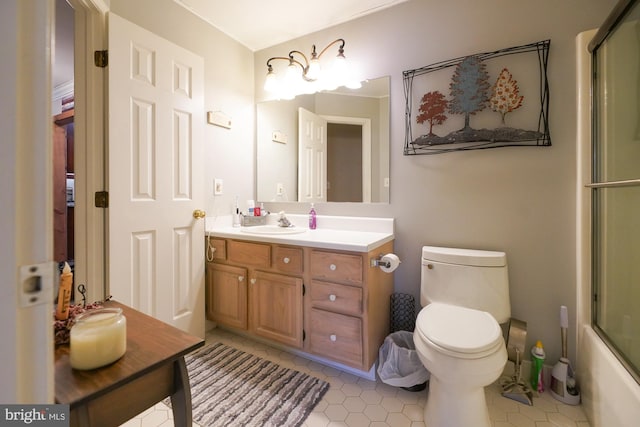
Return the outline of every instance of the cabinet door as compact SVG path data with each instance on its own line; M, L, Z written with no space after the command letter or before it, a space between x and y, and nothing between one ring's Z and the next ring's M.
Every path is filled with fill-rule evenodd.
M247 305L248 301L247 294L247 270L243 268L212 263L207 263L207 316L210 320L215 321L228 326L246 330L248 326L248 322Z
M256 271L254 276L251 280L251 307L253 324L252 328L254 333L269 339L283 343L292 347L302 348L303 314L302 278L294 277L260 271Z

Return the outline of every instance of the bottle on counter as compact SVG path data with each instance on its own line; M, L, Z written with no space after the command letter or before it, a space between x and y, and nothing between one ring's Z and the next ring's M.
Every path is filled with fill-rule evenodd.
M313 230L316 229L317 225L316 212L314 207L314 203L311 203L311 208L309 212L309 229Z

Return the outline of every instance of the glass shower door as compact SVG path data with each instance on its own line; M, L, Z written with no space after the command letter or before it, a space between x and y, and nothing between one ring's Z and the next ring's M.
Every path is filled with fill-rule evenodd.
M593 324L595 329L633 375L640 383L640 18L640 8L636 0L621 5L619 18L606 36L593 47L593 122L592 199L593 237Z

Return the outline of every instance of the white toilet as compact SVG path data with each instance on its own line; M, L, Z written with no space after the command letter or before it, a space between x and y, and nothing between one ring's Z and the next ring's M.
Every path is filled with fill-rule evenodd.
M414 341L419 358L430 373L428 397L424 415L426 427L491 427L483 388L500 378L507 360L507 353L500 325L510 318L510 307L506 255L502 252L423 246L422 251L421 296L422 309L418 314L414 336Z

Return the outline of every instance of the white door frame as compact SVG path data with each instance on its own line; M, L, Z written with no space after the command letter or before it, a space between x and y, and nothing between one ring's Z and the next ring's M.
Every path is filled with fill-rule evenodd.
M362 195L363 199L362 202L367 203L371 203L371 194L372 190L371 185L372 168L371 159L371 152L372 146L371 137L371 119L355 117L336 116L320 115L330 124L342 124L357 125L362 127Z
M0 390L0 403L52 403L54 399L54 367L52 351L41 351L53 348L53 333L51 311L55 278L53 258L53 220L51 175L52 171L51 58L54 6L53 1L29 0L4 0L0 5L0 35L3 41L0 51L4 60L0 66L0 93L3 99L0 109L0 124L6 141L0 148L0 175L3 185L0 195L0 231L3 237L2 256L0 260L0 276L5 279L0 287L0 335L4 339L0 349L0 377L4 383ZM29 289L23 284L21 270L23 266L41 278L40 289L32 289L26 305L22 290Z
M3 0L1 4L0 31L3 41L1 50L3 58L8 58L0 67L3 78L0 84L0 92L3 96L3 105L0 119L7 143L2 145L0 160L0 175L5 186L0 194L0 230L4 239L2 256L0 260L0 275L8 280L0 288L0 335L5 345L0 346L0 375L4 386L0 388L0 403L54 403L54 352L41 350L53 347L53 333L51 311L54 290L58 286L54 271L51 171L52 160L51 139L52 135L51 94L51 45L54 35L54 0ZM37 295L37 304L24 306L19 303L23 287L20 275L21 266L42 266L40 272L50 268L50 277L43 276L42 289ZM96 23L101 12L96 5L104 5L102 0L73 0L77 12L88 16L82 23L88 34L97 35L104 33ZM102 98L90 98L99 94L100 90L93 92L87 89L84 96L96 107L87 115L102 120ZM100 163L103 156L98 153L89 157ZM92 83L88 87L101 87L100 83ZM100 247L104 243L100 240L92 243ZM92 47L87 46L84 50L86 56Z
M106 132L105 113L106 69L94 66L94 51L107 49L106 17L109 7L105 0L69 0L75 12L74 57L74 77L75 127L74 164L76 177L75 228L75 284L85 284L87 291L87 301L91 302L105 299L107 281L105 241L106 234L105 209L94 207L94 196L96 192L104 190L106 185L106 160L105 150Z

